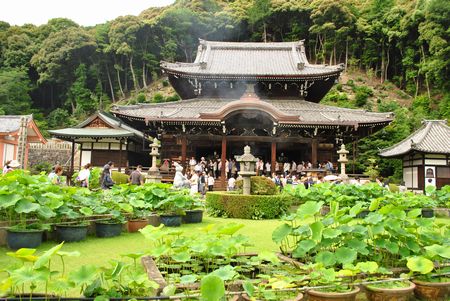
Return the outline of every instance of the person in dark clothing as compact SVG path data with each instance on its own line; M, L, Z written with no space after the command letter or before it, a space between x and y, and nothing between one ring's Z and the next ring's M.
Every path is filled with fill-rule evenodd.
M142 166L140 165L138 165L134 171L130 174L129 182L134 185L143 185L144 183L144 177L142 173Z
M115 184L111 176L111 168L115 165L111 162L107 162L109 163L105 165L102 172L100 180L101 184L101 188L106 190L107 189L111 189L111 187Z

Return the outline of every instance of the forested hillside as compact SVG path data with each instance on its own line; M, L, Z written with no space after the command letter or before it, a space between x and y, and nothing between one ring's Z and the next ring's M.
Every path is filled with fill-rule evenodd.
M12 26L0 21L0 114L18 114L33 113L43 129L67 126L78 121L98 109L106 109L113 103L125 100L130 103L170 101L178 99L177 95L149 92L148 87L160 77L159 60L192 62L195 56L198 39L237 41L290 41L304 39L310 62L331 64L344 63L348 70L361 74L361 81L349 80L344 76L341 84L334 88L323 101L335 105L354 107L364 107L369 110L394 111L397 119L393 124L376 135L359 142L360 162L367 162L367 158L375 155L377 150L403 138L420 125L421 119L450 118L450 0L253 0L178 0L173 5L162 8L151 8L136 16L124 16L93 27L83 27L68 19L53 19L43 26ZM393 169L384 160L379 164L384 174L392 173ZM167 82L162 80L160 86L168 86ZM397 97L392 97L394 90Z

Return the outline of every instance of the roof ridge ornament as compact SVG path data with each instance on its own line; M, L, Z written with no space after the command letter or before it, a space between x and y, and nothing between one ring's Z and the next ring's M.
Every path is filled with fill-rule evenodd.
M246 86L246 90L240 98L240 100L260 100L259 96L256 94L255 89L255 84L253 83L247 83Z

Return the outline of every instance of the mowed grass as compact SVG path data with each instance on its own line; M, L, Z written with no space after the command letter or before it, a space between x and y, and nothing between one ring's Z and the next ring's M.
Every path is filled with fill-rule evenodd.
M69 252L78 251L82 255L78 257L69 257L65 259L67 272L74 270L83 265L107 266L110 259L120 259L122 254L137 252L147 252L151 247L151 243L145 239L143 235L139 233L129 233L123 232L120 236L111 238L98 238L90 236L84 241L80 242L66 243L61 250ZM257 252L262 250L277 251L278 249L276 244L272 242L271 236L274 229L283 222L279 220L253 220L231 219L204 217L202 224L184 224L178 229L183 231L188 235L202 235L199 229L208 225L212 224L241 223L245 226L237 232L248 236L254 246L245 251L253 251ZM4 247L0 247L0 270L16 260L11 257L6 254L12 251ZM38 249L36 254L38 254L56 245L56 242L51 241L43 243ZM52 263L53 267L59 270L61 269L61 261L57 258Z
M122 254L138 252L146 252L151 248L151 244L139 233L129 233L123 232L120 236L112 238L98 238L91 236L86 240L82 242L68 243L63 246L62 250L67 252L76 251L80 252L80 257L67 257L65 260L67 274L75 270L84 265L94 265L99 267L108 266L111 259L120 259L131 262L131 259L123 259ZM253 220L231 219L205 217L203 223L199 224L189 224L183 225L178 229L189 235L201 235L200 228L213 224L240 223L245 225L238 233L249 236L253 247L249 248L245 251L258 252L265 250L270 251L278 251L278 247L271 239L273 230L278 226L284 222L280 220ZM11 251L4 247L0 247L0 270L17 261L6 254ZM56 242L51 241L43 243L38 249L37 255L56 245ZM62 267L61 261L57 258L51 262L53 269L61 271ZM450 218L437 218L436 221L441 223L450 224ZM73 289L68 292L68 296L78 296L78 289ZM0 282L6 273L0 273ZM362 294L358 300L366 300Z

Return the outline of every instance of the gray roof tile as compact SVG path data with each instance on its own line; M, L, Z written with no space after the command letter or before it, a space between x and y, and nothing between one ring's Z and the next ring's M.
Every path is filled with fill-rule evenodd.
M222 76L274 76L281 75L304 76L317 76L338 73L343 69L341 65L331 66L309 64L304 49L303 42L256 43L244 42L216 42L200 40L197 56L194 63L174 63L162 62L161 65L166 71L174 73L187 73L199 75ZM305 66L299 69L299 65Z
M3 115L5 116L0 116L0 133L9 133L18 131L20 127L20 121L21 117L27 117L28 119L32 119L32 115Z
M275 99L273 100L259 100L266 102L287 115L294 116L298 116L300 123L311 124L362 124L367 123L390 122L393 118L392 113L379 113L369 112L362 110L342 108L330 106L294 99L285 99L283 100ZM184 100L175 102L155 104L142 104L130 106L117 106L111 109L112 113L133 118L152 120L191 120L200 121L199 117L201 113L209 113L216 112L231 101L228 99L212 99L196 98L198 99Z
M425 120L420 128L402 141L390 147L380 151L380 156L387 157L397 157L408 153L411 151L417 151L427 153L433 153L450 154L450 128L445 120Z

